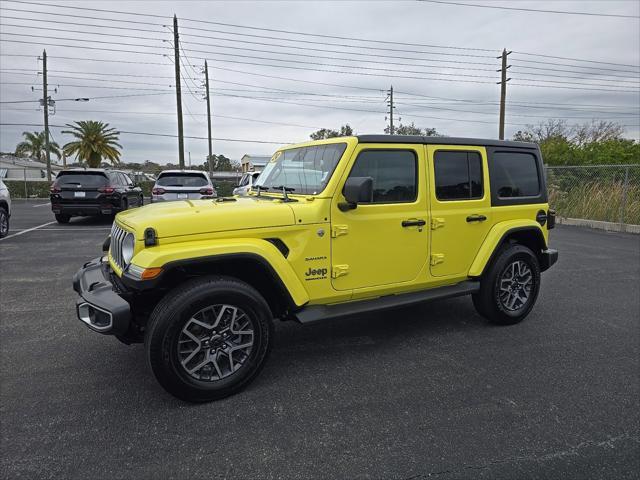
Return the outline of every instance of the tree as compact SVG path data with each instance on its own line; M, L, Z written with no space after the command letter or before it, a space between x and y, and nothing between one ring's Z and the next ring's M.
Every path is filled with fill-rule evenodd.
M46 139L44 131L40 132L22 132L25 139L16 146L15 155L18 156L26 156L35 158L40 161L44 161L46 158L46 154L45 141ZM56 155L59 160L61 157L60 147L57 143L50 140L49 143L49 152Z
M400 122L399 126L394 128L394 134L403 135L409 135L432 136L445 136L437 132L436 128L426 128L422 129L418 127L412 122L410 125L405 125ZM388 134L390 132L390 128L386 127L384 131Z
M118 142L119 132L114 129L109 127L109 124L98 121L79 121L74 124L65 124L70 130L62 131L63 134L69 134L78 139L64 145L63 150L66 155L75 155L76 159L83 162L86 162L89 167L95 168L99 167L104 159L115 165L119 163L120 155L118 148L123 148Z
M352 127L348 124L344 124L346 125L341 126L339 131L324 128L310 134L310 138L313 140L318 140L346 136L350 136L354 135Z
M238 163L233 161L222 154L218 155L212 155L213 159L213 171L237 171L240 169L240 165ZM209 170L208 158L204 163L201 168L205 171Z

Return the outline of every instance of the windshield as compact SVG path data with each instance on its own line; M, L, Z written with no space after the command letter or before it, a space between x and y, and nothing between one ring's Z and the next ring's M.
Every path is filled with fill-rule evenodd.
M208 184L207 180L203 175L186 173L170 173L172 174L161 175L158 179L156 183L157 186L172 187L201 187L209 185Z
M301 194L318 194L324 189L330 178L347 145L346 143L339 143L296 148L276 152L255 183L255 186L272 189L284 186L294 193Z

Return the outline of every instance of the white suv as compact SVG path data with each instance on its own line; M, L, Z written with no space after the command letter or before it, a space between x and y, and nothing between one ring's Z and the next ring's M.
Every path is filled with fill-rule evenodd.
M155 202L193 199L205 199L217 197L217 192L206 172L197 170L167 170L160 173L153 187L152 192L151 202Z
M11 200L10 195L8 189L1 179L0 182L0 238L4 237L8 234L9 230L9 221L11 214Z
M246 196L252 188L260 174L260 172L249 172L244 174L243 174L237 187L232 191L233 195Z

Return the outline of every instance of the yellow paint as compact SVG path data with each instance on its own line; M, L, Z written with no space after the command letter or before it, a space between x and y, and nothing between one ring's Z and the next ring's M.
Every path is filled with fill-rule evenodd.
M481 272L503 234L511 228L526 226L540 228L534 219L537 212L549 206L540 204L491 208L486 152L484 147L411 144L359 144L356 137L348 137L301 144L279 150L317 144L346 143L347 147L325 189L315 195L289 194L296 202L283 202L281 194L272 192L224 202L212 200L182 201L154 204L120 213L116 218L117 225L135 234L136 244L132 263L143 268L161 268L172 262L239 253L256 255L270 264L280 277L297 305L334 303L419 290L457 283ZM408 203L358 205L357 209L341 212L337 204L343 202L342 189L357 156L364 149L406 149L414 152L418 160L418 193L415 201ZM433 174L433 154L440 148L450 150L474 150L480 152L483 160L484 194L480 200L444 202L436 200ZM150 227L156 231L157 246L144 247L144 230ZM290 249L287 258L270 242L269 238L279 238ZM473 214L486 215L487 221L479 223L467 223L466 217ZM424 226L401 227L402 220L419 220L426 222ZM110 263L117 276L123 273L109 256ZM547 230L542 228L546 240Z

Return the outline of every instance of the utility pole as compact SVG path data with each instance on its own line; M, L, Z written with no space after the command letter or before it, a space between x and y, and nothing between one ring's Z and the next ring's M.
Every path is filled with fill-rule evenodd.
M496 83L501 84L500 110L499 125L499 139L504 141L505 110L506 96L506 84L512 78L507 78L507 69L511 67L507 63L507 57L512 51L507 52L506 49L503 49L502 55L495 58L502 59L501 68L498 72L501 72L501 81Z
M209 84L208 67L206 59L204 64L205 76L206 97L207 105L207 112L208 134L208 157L209 172L212 177L213 174L213 168L212 145L212 135L211 118L210 95Z
M47 88L47 59L46 48L43 52L43 99L44 121L45 147L47 178L48 182L52 181L51 168L50 149L49 142L49 118L48 120L49 113L48 108L49 104L49 100Z
M185 164L184 160L184 144L183 121L182 109L181 88L180 65L179 43L178 24L177 17L174 13L173 23L174 43L174 60L175 70L176 92L177 106L178 128L178 133L179 165L180 169L184 169Z
M393 86L391 85L390 89L388 92L389 96L389 100L388 104L389 108L389 134L392 135L394 134L394 123L393 125L394 116L393 109L394 111L393 90Z

